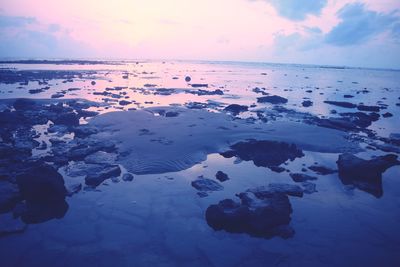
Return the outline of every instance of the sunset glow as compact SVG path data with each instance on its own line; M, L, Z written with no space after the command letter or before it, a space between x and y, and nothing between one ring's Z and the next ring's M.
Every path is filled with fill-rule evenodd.
M152 0L148 1L132 0L100 1L49 1L17 0L2 2L0 12L0 57L91 58L124 58L229 60L259 61L381 67L400 67L399 18L400 3L395 0L378 1L366 0L361 1L341 0L301 1L301 6L294 0L279 1L267 0L218 0L190 1L180 0L164 1Z

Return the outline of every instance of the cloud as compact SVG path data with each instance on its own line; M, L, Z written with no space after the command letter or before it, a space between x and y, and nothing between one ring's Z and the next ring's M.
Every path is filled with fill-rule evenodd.
M291 20L298 21L304 20L309 15L320 15L321 11L327 4L327 0L265 0L273 6L277 11L280 16L287 18Z
M396 21L400 19L394 12L387 14L371 11L366 9L364 4L360 3L354 3L350 4L347 4L336 13L342 21L336 26L326 35L325 40L326 43L338 46L345 46L359 44L366 42L371 38L381 33L392 29Z
M45 24L40 22L35 18L29 17L7 16L0 16L0 29L0 57L48 57L73 56L78 57L89 56L91 55L90 50L82 44L73 39L66 31L62 31L62 27L57 24Z
M26 17L12 16L8 16L0 15L0 28L17 27L25 26L26 25L36 23L36 19L31 17Z

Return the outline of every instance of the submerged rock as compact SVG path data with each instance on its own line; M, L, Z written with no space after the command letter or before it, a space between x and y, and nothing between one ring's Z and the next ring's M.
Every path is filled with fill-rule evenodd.
M288 99L275 95L271 96L266 96L257 98L257 102L259 103L263 103L280 104L284 104L288 102Z
M338 170L334 170L324 166L316 165L312 165L307 168L313 171L318 174L322 175L326 175L336 173L337 171Z
M287 194L302 196L302 189L296 186L281 184L275 184L267 187L262 187L249 190L237 195L241 202L230 199L221 200L218 204L209 206L206 211L206 219L209 226L216 230L224 230L233 233L245 233L256 237L271 238L275 236L279 236L283 238L288 238L294 236L294 231L289 225L291 218L292 208ZM296 193L301 191L301 195Z
M311 176L306 174L300 173L291 173L290 176L293 180L293 181L298 182L303 182L311 180L317 180L317 177Z
M397 160L397 156L393 154L389 154L384 156L377 157L370 160L365 160L358 157L350 153L340 154L337 162L340 180L346 185L351 184L361 190L369 193L373 195L378 198L383 195L382 180L382 173L386 171L389 168L396 165L400 165L400 161Z
M117 177L121 174L121 170L119 166L117 165L112 165L105 168L101 171L97 173L93 173L89 174L85 177L85 181L86 185L93 186L97 186L99 185L107 179L115 177Z
M248 161L252 160L254 164L259 167L275 167L280 165L288 160L292 161L296 158L304 157L302 150L297 148L295 144L289 144L282 142L262 140L264 141L250 140L251 141L237 143L230 147L231 150L220 154L226 158L230 158L234 156L238 157L243 160Z
M316 184L315 184L311 182L302 182L303 192L306 194L311 194L319 191L316 190Z
M223 190L224 187L218 183L210 179L205 178L201 176L197 179L191 182L192 187L200 191L218 191Z
M133 181L134 177L133 175L129 173L125 173L122 177L122 180L125 181Z
M357 106L358 105L349 102L341 101L324 101L324 103L328 104L342 107L347 108L356 108Z

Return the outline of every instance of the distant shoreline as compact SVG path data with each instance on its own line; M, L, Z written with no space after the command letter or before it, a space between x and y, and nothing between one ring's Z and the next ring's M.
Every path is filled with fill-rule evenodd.
M388 68L359 67L328 65L305 64L289 63L258 62L244 61L227 61L215 60L217 61L209 60L167 60L159 59L161 60L151 59L107 59L109 60L101 59L0 59L0 64L33 64L31 65L40 64L63 65L120 65L128 63L137 63L135 64L150 62L184 62L200 64L210 64L233 65L273 66L287 66L309 68L334 69L342 70L349 69L369 70L384 71L400 71L400 69Z

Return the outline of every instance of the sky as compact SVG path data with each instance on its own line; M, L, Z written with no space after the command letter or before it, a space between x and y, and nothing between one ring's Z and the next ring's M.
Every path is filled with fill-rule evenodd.
M400 69L400 0L200 0L59 0L0 0L0 58L77 58L100 59L160 59L249 61L266 62L330 65Z

